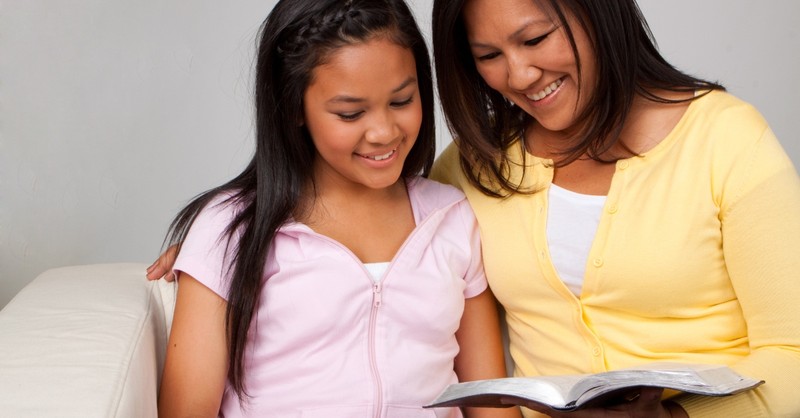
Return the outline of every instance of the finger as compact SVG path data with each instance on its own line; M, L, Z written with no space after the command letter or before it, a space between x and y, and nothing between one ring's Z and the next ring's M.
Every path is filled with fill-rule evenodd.
M151 281L161 279L164 275L164 271L154 264L151 268L148 268L146 272L146 278Z
M171 269L173 262L167 261L168 256L166 252L160 256L147 270L146 276L148 280L157 280L163 278L169 281L174 280L174 274L172 274Z
M645 404L660 403L663 392L663 388L649 387L642 387L636 400L636 402L644 403Z
M642 387L637 398L628 404L629 408L629 415L632 417L660 417L663 407L661 403L661 399L663 392L663 388Z

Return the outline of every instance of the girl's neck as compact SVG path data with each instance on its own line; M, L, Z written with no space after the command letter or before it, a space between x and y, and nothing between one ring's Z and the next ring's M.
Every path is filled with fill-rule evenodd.
M389 188L377 189L360 189L331 187L326 185L309 186L300 210L295 215L296 220L302 222L318 233L335 240L349 249L364 263L390 261L394 256L415 226L414 216L405 182L401 179Z

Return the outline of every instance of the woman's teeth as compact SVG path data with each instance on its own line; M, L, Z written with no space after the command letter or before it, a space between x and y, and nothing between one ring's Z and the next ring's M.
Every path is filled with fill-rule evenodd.
M559 79L549 85L539 92L531 95L526 95L527 98L533 101L537 101L541 100L549 95L553 92L562 84L562 80Z

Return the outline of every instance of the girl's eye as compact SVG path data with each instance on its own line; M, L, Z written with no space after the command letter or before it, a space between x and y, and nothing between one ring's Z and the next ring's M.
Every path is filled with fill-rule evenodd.
M363 112L356 112L352 113L341 113L336 115L341 119L345 121L352 121L356 120L361 116Z
M399 108L405 107L413 102L413 96L412 96L407 99L399 102L392 102L391 105L392 107Z

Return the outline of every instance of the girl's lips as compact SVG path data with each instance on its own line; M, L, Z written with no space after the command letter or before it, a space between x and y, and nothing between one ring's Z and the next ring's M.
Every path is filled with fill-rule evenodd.
M530 101L537 102L547 97L551 94L558 90L562 83L562 79L559 79L547 86L539 92L532 94L527 94L525 95Z
M388 159L393 156L396 151L396 149L394 149L384 154L374 155L366 156L368 155L356 154L363 158L375 161L382 161Z

